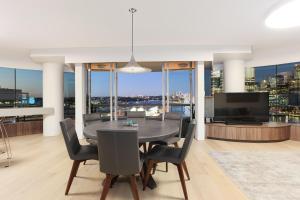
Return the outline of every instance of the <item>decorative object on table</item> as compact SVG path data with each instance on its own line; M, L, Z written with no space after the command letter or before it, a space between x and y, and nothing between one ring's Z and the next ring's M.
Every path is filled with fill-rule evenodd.
M133 41L133 14L138 10L134 8L130 8L129 11L131 13L132 31L131 37L132 35L131 42L131 58L129 62L123 67L118 69L119 72L130 73L142 73L149 72L153 71L151 69L140 66L135 60L134 56Z
M137 121L133 120L128 120L124 122L123 125L126 126L134 127L138 127L138 125Z
M5 166L5 167L9 167L10 163L11 158L12 160L12 155L11 148L7 131L5 125L5 124L12 123L16 120L15 119L9 120L10 119L0 118L0 128L1 136L3 147L0 147L0 156L2 157L4 155L6 159L7 163ZM2 149L3 148L5 149Z

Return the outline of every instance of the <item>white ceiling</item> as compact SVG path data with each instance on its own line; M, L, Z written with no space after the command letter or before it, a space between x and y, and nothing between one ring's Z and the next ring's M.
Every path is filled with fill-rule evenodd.
M25 0L0 0L0 51L7 49L11 51L23 49L85 47L103 47L126 46L130 45L130 16L128 10L131 6L139 9L135 16L135 44L143 46L148 45L251 45L255 48L271 48L289 44L300 44L300 27L289 29L270 29L265 26L264 20L270 9L280 0L125 0Z

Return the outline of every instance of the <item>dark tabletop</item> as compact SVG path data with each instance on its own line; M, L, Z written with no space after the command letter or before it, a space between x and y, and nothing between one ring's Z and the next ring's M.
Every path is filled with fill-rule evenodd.
M137 121L138 125L138 127L132 127L124 125L126 121L126 120L111 121L105 122L95 122L91 124L86 126L83 131L84 135L88 138L93 139L97 139L97 130L138 130L139 140L140 143L148 142L166 139L166 138L174 136L178 134L179 130L179 122L175 120L167 120L163 121L147 119L134 119L132 120Z

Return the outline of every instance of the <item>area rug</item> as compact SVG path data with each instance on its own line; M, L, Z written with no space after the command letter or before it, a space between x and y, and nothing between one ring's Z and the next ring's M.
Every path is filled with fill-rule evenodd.
M251 200L300 200L300 152L211 152L210 154L219 164L224 170L248 197Z

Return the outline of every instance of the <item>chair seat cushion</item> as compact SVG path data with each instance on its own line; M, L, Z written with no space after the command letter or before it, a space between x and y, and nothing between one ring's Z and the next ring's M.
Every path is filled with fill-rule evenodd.
M98 150L97 146L93 145L82 145L79 150L75 156L75 159L78 160L98 160Z
M178 137L169 137L171 138L167 138L163 140L158 141L150 142L150 144L155 145L170 145L180 141L180 138Z
M168 162L176 164L179 164L180 162L180 158L181 150L182 149L173 147L162 145L164 146L158 145L157 145L147 153L146 158L146 160L153 160L161 162Z

